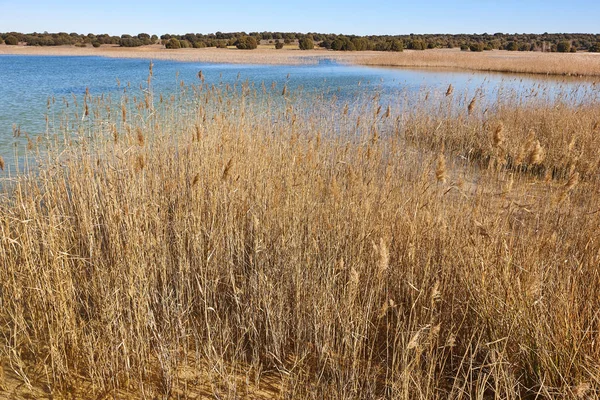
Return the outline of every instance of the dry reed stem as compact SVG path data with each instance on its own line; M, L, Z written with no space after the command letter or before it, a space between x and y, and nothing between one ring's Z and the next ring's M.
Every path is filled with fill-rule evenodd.
M298 97L289 89L284 99L279 88L255 97L252 88L214 88L191 86L155 105L135 107L132 99L89 101L91 118L99 119L67 134L38 161L41 169L14 179L0 201L0 357L3 367L35 395L44 387L55 396L77 393L94 398L104 395L156 398L205 396L223 398L259 397L258 391L280 398L383 398L416 399L522 398L526 393L548 393L547 398L599 393L600 350L597 345L600 244L595 240L599 217L597 136L591 130L598 115L598 103L545 103L517 98L496 104L484 116L450 104L443 90L423 101L423 92L392 109L388 118L382 118L385 104L368 92L349 107L333 100ZM501 168L486 168L486 162L503 144L508 162ZM515 165L515 153L524 148L523 164ZM122 106L128 110L126 124L119 110ZM501 134L488 132L502 122ZM554 171L547 181L541 168ZM447 187L434 184L452 177ZM551 201L564 193L564 202Z

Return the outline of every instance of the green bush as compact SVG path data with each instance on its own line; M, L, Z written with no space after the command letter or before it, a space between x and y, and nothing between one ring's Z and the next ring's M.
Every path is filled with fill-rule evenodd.
M124 37L119 40L119 45L122 47L138 47L143 45L144 44L142 40L138 38L128 37Z
M469 47L471 52L483 52L483 51L485 47L484 43L480 42L474 42L476 43L472 43Z
M562 41L557 44L556 49L557 52L566 53L564 52L569 52L571 48L571 43L567 41Z
M249 50L256 49L258 45L258 44L255 38L251 36L245 36L237 39L234 44L238 49Z
M600 52L600 42L597 42L591 46L589 50L591 52Z
M402 52L404 49L403 42L398 40L393 40L391 43L390 47L390 51L398 52Z
M96 48L100 47L101 45L102 44L98 41L93 41L92 44L93 47Z
M409 48L415 50L425 50L427 47L426 43L422 40L418 39L419 40L412 40L409 44Z
M513 41L509 41L505 47L505 50L512 51L517 51L519 47L517 42Z
M15 36L11 35L10 35L5 38L5 43L8 45L18 45L18 40Z
M275 49L282 49L284 46L284 44L280 42L276 42L275 45Z
M310 50L314 49L314 43L312 39L308 38L304 38L299 41L299 46L300 50Z
M165 45L166 48L169 49L180 49L181 47L181 45L178 39L174 38L170 38Z
M460 47L461 51L467 51L469 50L469 46L466 44L461 44Z

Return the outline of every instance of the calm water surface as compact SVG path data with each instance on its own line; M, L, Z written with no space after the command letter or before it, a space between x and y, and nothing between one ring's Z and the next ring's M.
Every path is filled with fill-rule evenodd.
M451 84L455 87L455 92L469 96L479 89L485 88L483 95L490 101L510 92L526 93L534 88L546 87L542 92L551 97L555 88L565 91L585 93L592 89L592 81L553 79L533 76L517 77L510 75L432 70L418 70L348 66L325 61L315 65L287 66L192 63L193 62L154 61L154 73L153 84L155 92L168 93L177 90L179 82L192 83L198 82L198 71L202 71L207 83L218 85L247 80L256 84L263 82L268 86L275 82L281 87L285 82L290 89L302 88L303 92L327 92L341 99L351 99L362 93L376 90L386 101L393 102L396 96L425 89L439 95ZM14 136L15 128L32 136L46 132L45 118L47 99L54 97L59 104L62 99L82 98L87 88L93 96L102 94L118 96L127 88L134 90L145 83L148 75L149 60L87 57L19 56L1 55L0 63L0 155L9 162L14 159L15 149L21 154L25 135L18 138Z

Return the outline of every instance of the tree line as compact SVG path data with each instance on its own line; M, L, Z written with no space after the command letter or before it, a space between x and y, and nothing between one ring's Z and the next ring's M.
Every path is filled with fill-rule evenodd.
M482 51L499 49L513 51L572 52L581 51L600 52L600 34L568 33L516 34L499 33L489 34L448 34L370 35L366 36L314 33L280 32L219 32L207 34L194 33L180 34L164 34L160 36L143 33L132 35L111 36L107 34L49 33L29 33L9 32L0 34L0 44L14 45L21 43L31 46L50 46L69 45L98 47L105 44L133 47L159 43L168 48L194 48L235 46L241 49L255 49L260 43L273 45L277 48L281 48L286 44L297 44L302 49L311 49L314 45L327 49L338 51L401 51L405 49L422 50L440 48L460 48L466 51Z

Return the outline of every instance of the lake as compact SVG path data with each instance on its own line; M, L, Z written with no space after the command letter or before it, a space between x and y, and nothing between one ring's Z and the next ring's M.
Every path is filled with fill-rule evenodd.
M379 93L385 101L393 103L395 96L425 90L441 96L450 84L454 85L455 93L461 94L462 101L477 93L489 101L515 93L526 94L534 90L551 100L557 92L570 94L577 98L598 98L598 90L591 81L558 77L508 75L495 73L465 72L446 70L415 70L396 68L377 68L344 65L325 60L313 65L258 65L216 64L157 60L153 62L153 86L155 93L170 93L178 89L180 82L190 83L199 82L198 72L202 71L205 81L210 84L223 85L246 80L256 84L287 86L290 90L301 89L303 93L326 93L346 102L370 91ZM141 59L122 59L97 57L27 56L2 55L0 59L0 148L0 154L9 164L23 153L27 136L35 136L46 133L47 128L45 116L48 112L47 103L49 98L53 98L59 104L82 98L87 89L94 96L103 94L117 97L126 90L134 92L146 83L150 61Z

